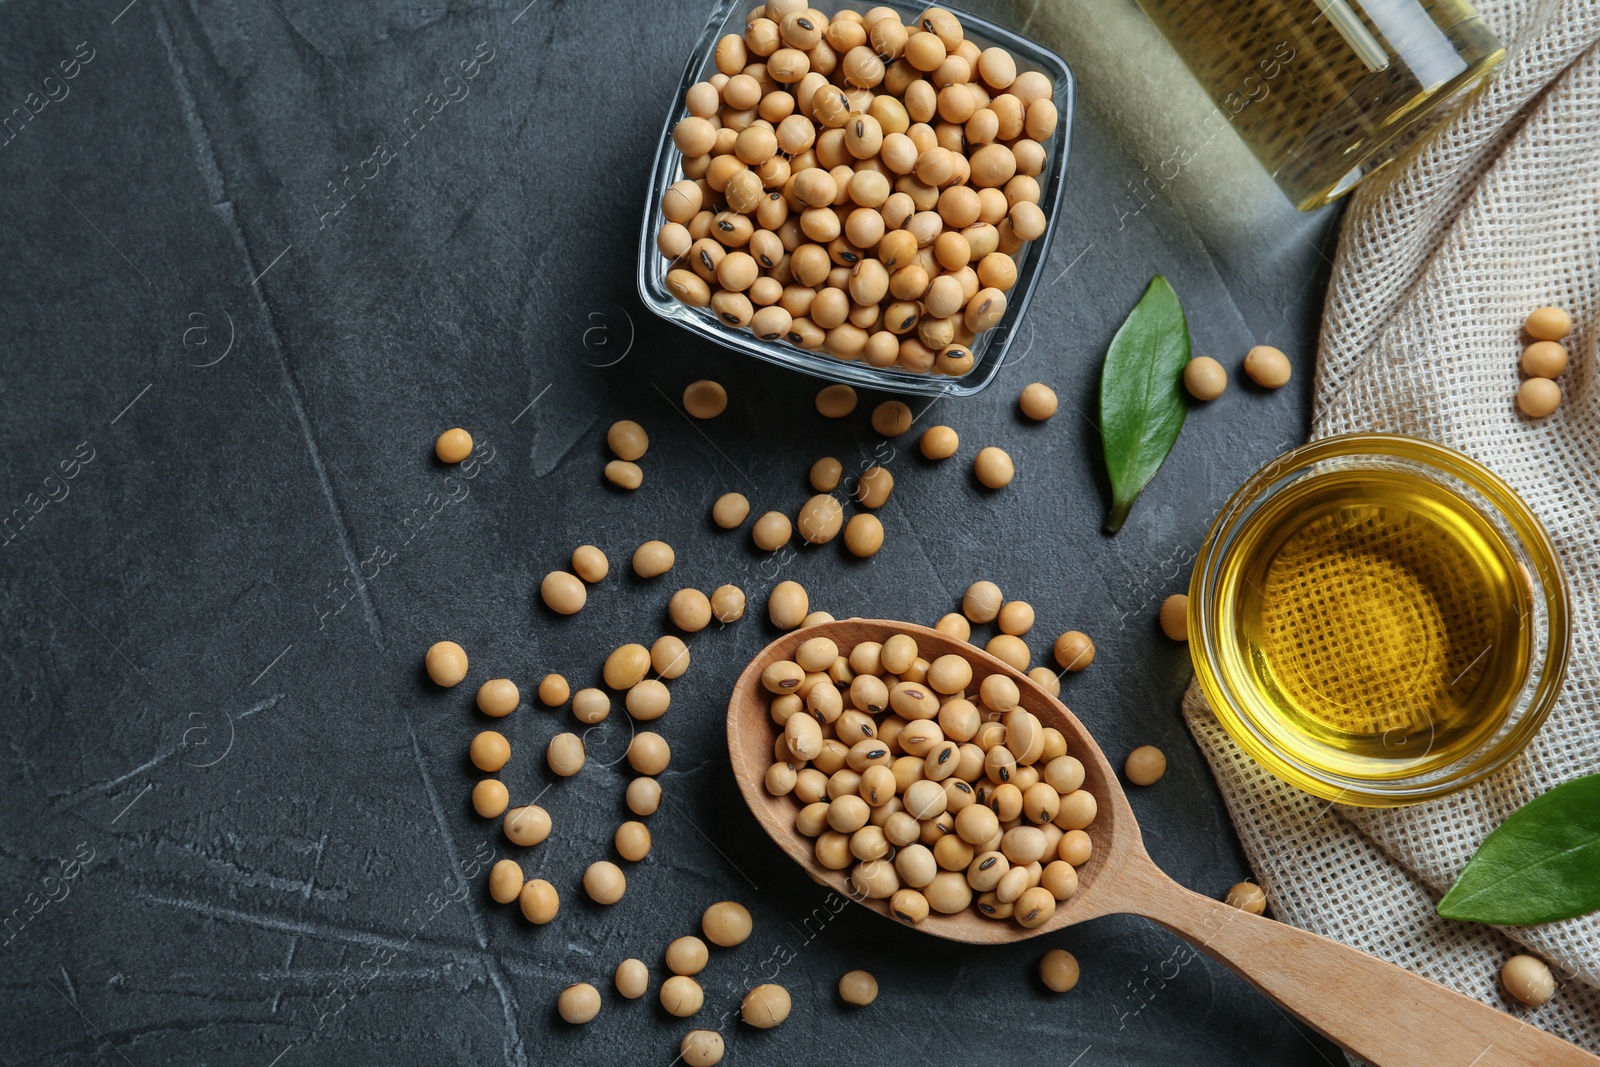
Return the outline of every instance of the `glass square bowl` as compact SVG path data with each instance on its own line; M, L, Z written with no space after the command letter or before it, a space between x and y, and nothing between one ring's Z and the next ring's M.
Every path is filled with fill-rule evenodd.
M1052 79L1059 118L1056 133L1047 141L1045 167L1039 176L1041 208L1047 221L1043 235L1025 246L1018 261L1017 282L1007 294L1008 306L999 324L979 336L973 344L974 366L964 375L956 377L873 366L784 343L761 340L746 328L729 327L707 308L693 308L676 301L664 284L671 265L656 249L656 234L666 221L659 208L665 191L682 176L682 157L671 138L674 125L688 113L683 99L689 87L716 72L714 53L717 42L726 34L743 34L746 14L756 0L722 0L711 13L707 26L690 57L665 119L654 162L638 250L637 285L643 302L660 317L727 348L824 379L901 394L967 396L985 389L997 376L1033 296L1055 232L1063 192L1076 88L1071 70L1058 55L991 22L946 6L961 22L965 36L981 47L1004 47L1015 59L1018 71L1039 71ZM900 13L903 21L912 21L927 4L882 3Z

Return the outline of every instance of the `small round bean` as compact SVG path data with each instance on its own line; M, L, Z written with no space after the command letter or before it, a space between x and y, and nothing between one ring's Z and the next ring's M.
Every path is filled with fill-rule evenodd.
M637 999L645 995L649 987L649 971L647 965L635 958L629 958L622 961L617 967L614 977L615 986L619 994L628 999Z
M587 594L585 586L576 576L567 572L558 570L548 573L542 581L540 589L541 597L548 608L559 614L570 615L577 613L585 605Z
M648 435L638 423L631 420L620 420L610 427L607 434L607 444L618 459L631 462L636 461L644 455L648 447Z
M974 470L979 481L988 488L993 489L1003 488L1011 482L1015 473L1014 465L1009 454L997 447L990 446L981 450L975 459Z
M1080 974L1079 964L1072 954L1062 949L1056 949L1049 952L1041 959L1039 967L1040 977L1045 986L1053 992L1061 993L1071 991L1078 982Z
M1066 631L1055 641L1053 648L1054 656L1058 664L1067 671L1080 671L1092 664L1095 653L1095 646L1088 636L1078 631Z
M519 864L509 859L504 859L495 863L491 869L489 877L489 890L491 898L498 903L505 904L517 900L521 893L525 881L523 872Z
M493 717L504 717L514 711L520 703L520 693L516 685L508 679L490 679L481 685L476 696L477 705L481 711Z
M471 453L474 446L473 438L466 430L459 428L451 428L442 433L436 441L435 450L437 458L446 464L457 464L465 460Z
M510 760L511 749L508 741L503 735L495 731L482 731L475 736L470 744L469 755L474 766L487 773L497 772Z
M913 419L912 413L907 405L900 401L891 400L879 404L873 411L871 420L873 428L883 436L892 437L905 433L910 427Z
M806 591L798 582L787 580L777 584L769 596L768 611L771 622L780 629L791 630L800 626L809 610L809 603Z
M504 784L496 779L484 779L477 783L472 792L472 802L475 812L482 818L497 818L505 812L509 804L509 794Z
M757 985L745 995L741 1004L741 1017L746 1024L761 1029L768 1029L777 1026L786 1020L791 1010L791 997L787 990L776 984Z
M744 906L732 901L722 901L713 904L707 908L702 917L702 930L708 940L719 946L730 947L743 943L750 935L753 928L752 917Z
M1221 396L1226 389L1228 379L1226 371L1218 361L1208 356L1193 357L1186 365L1183 374L1183 381L1188 392L1197 399L1203 401L1211 401Z
M721 1062L725 1049L725 1043L721 1034L714 1030L692 1030L680 1041L680 1058L687 1067L714 1067Z
M865 1006L870 1004L877 998L879 990L877 979L870 973L863 970L852 970L839 979L838 988L840 997L845 1003L856 1006ZM918 34L917 37L931 37L931 34Z
M648 777L641 777L633 780L627 788L625 795L627 806L632 813L642 816L649 816L658 810L662 792L659 784L655 779Z
M719 497L713 506L712 515L714 523L724 529L734 529L743 524L750 511L749 502L745 496L736 492L730 492Z
M1570 315L1562 309L1548 306L1541 307L1530 313L1525 322L1524 327L1528 335L1538 340L1551 341L1562 341L1572 330L1572 320Z
M725 584L714 591L711 598L713 612L718 621L727 624L742 618L746 604L745 594L737 585Z
M1058 399L1056 393L1048 385L1036 382L1024 387L1019 399L1019 407L1025 416L1035 421L1044 421L1052 417L1058 409Z
M582 545L574 550L571 561L572 571L586 583L593 584L603 580L609 572L609 560L601 549L592 545Z
M1280 350L1274 347L1265 345L1256 345L1247 352L1243 366L1246 375L1256 384L1264 388L1275 389L1287 384L1292 374L1292 367L1286 355Z
M640 545L633 555L632 562L636 574L643 578L653 578L671 570L675 562L675 553L670 546L660 540L651 540Z
M547 924L555 918L559 911L559 894L551 883L542 879L529 880L523 887L519 899L520 910L527 920L538 925Z
M636 490L642 485L643 477L642 469L635 463L619 460L614 460L607 463L604 469L604 477L612 484L629 491Z
M579 772L583 767L586 757L583 741L577 735L564 731L553 736L547 746L547 763L552 771L561 777L569 777Z
M557 707L565 703L570 695L570 687L566 679L561 674L549 673L541 680L538 690L539 699L546 707Z
M669 765L671 752L668 743L658 734L648 731L641 731L634 736L627 750L627 758L630 765L637 773L653 777L659 776Z
M453 687L464 679L468 670L468 659L466 653L459 644L451 641L442 641L434 644L428 649L425 659L426 671L434 683L443 687Z
M624 896L626 888L626 878L620 868L608 861L597 861L588 867L583 876L583 886L587 895L597 903L604 905L614 904Z
M1188 597L1183 594L1173 594L1164 600L1159 610L1159 623L1163 632L1170 640L1181 641L1188 641Z
M816 406L819 413L828 418L842 418L854 411L857 403L856 391L848 385L830 385L819 391L816 398Z
M552 829L551 819L546 810L536 805L531 804L512 809L506 814L503 824L503 831L508 840L517 845L525 847L536 845L547 839Z
M580 983L567 987L558 997L558 1011L562 1019L571 1024L579 1025L588 1023L598 1015L601 1005L600 994L594 986L588 983Z

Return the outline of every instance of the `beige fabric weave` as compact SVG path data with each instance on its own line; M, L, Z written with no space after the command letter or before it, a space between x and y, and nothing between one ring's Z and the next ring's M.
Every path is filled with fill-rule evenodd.
M1600 374L1600 0L1480 0L1479 8L1511 50L1491 84L1422 148L1359 188L1348 208L1325 311L1315 397L1313 437L1363 430L1406 433L1448 444L1477 458L1513 485L1545 523L1567 569L1573 602L1573 660L1566 688L1544 729L1516 765L1475 788L1441 801L1388 812L1327 805L1265 775L1226 736L1193 686L1183 705L1188 724L1212 766L1274 916L1377 954L1600 1052L1600 915L1528 928L1496 929L1438 919L1433 907L1486 835L1518 807L1556 784L1600 769ZM1540 423L1522 419L1514 409L1520 324L1529 310L1546 303L1565 307L1576 321L1562 409ZM1537 1011L1512 1004L1498 988L1498 967L1517 950L1549 960L1562 984L1552 1002Z

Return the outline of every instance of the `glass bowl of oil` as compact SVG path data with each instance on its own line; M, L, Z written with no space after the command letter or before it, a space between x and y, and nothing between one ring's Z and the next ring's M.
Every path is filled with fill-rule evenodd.
M1437 444L1396 435L1366 434L1328 438L1291 451L1261 470L1233 495L1214 522L1192 573L1189 606L1190 646L1200 685L1225 728L1252 757L1280 778L1325 800L1388 808L1433 799L1479 781L1516 757L1543 723L1564 680L1570 642L1567 586L1554 549L1536 517L1509 486L1473 459Z

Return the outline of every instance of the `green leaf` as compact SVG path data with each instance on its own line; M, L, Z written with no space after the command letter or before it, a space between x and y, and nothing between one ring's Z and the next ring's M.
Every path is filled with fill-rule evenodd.
M1157 274L1110 344L1102 373L1100 404L1100 428L1114 500L1104 528L1113 535L1121 528L1136 498L1165 461L1183 426L1187 410L1182 388L1182 374L1190 358L1190 339L1183 309L1174 290L1163 276Z
M1487 837L1452 888L1438 904L1437 911L1442 917L1501 925L1523 925L1567 919L1600 909L1600 774L1592 774L1560 785L1523 806Z

